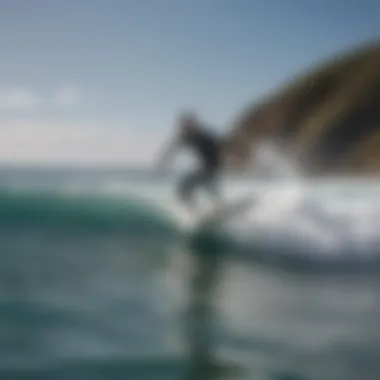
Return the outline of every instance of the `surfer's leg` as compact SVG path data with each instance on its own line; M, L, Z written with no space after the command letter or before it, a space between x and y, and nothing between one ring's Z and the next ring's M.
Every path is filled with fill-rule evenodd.
M195 206L193 196L197 186L199 185L201 177L199 171L195 171L186 175L185 177L180 183L178 191L180 199L187 205L190 207L188 208L194 209Z
M202 181L205 188L211 196L213 201L214 202L216 206L220 206L221 202L221 197L219 185L218 181L219 179L219 170L218 166L211 166L205 169L202 177Z

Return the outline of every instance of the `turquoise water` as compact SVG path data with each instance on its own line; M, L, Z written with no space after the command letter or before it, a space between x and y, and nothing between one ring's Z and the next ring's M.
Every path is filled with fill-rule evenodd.
M255 182L226 180L222 187L227 199L248 193L257 196L257 204L243 216L226 225L224 229L205 237L186 234L186 216L177 203L173 190L173 179L160 180L143 172L116 170L69 170L3 169L0 174L0 379L183 379L190 365L186 359L186 311L190 301L189 287L194 271L194 260L200 249L213 254L218 267L213 300L214 312L209 335L216 358L236 364L245 370L228 378L275 380L296 379L378 379L380 375L380 335L378 327L380 304L378 273L379 256L380 184L375 181L323 180L305 183L299 181Z

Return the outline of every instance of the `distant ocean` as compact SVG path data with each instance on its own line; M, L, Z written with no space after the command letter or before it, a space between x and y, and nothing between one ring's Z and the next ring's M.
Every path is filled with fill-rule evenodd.
M141 169L48 169L7 167L0 169L0 379L49 380L184 379L188 365L185 353L186 308L189 301L188 286L192 273L193 254L186 244L185 215L174 194L175 175L163 179ZM227 249L219 256L220 274L213 299L215 310L211 336L217 360L234 362L245 371L225 378L234 379L285 380L380 380L380 183L375 180L319 179L312 182L297 180L253 180L227 178L222 185L226 200L250 193L257 197L257 204L245 215L229 223L223 236Z

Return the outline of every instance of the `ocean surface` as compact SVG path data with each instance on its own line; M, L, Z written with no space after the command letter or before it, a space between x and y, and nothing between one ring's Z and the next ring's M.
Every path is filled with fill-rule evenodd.
M380 181L359 179L318 179L311 181L296 179L245 179L227 178L221 185L226 200L249 194L256 200L252 208L222 226L212 235L211 250L202 246L204 237L196 236L174 193L175 177L161 178L145 171L120 169L41 169L8 167L0 169L0 379L48 380L185 379L191 365L187 352L192 283L198 267L194 264L202 254L212 256L212 292L207 299L214 309L207 328L208 344L217 363L233 363L239 370L225 373L227 379L288 380L380 380ZM203 276L208 277L206 264Z

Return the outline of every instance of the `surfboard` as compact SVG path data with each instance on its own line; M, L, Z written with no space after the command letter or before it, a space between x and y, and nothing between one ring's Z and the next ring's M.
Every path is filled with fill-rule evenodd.
M195 230L199 230L209 226L220 225L224 222L233 218L241 215L250 210L250 209L255 203L256 199L251 196L244 196L246 197L239 198L224 204L223 205L212 210L197 218L194 223L193 228Z
M256 200L253 196L246 196L225 203L216 209L206 212L202 215L194 218L190 226L186 226L184 244L187 250L199 258L204 257L217 257L231 251L236 244L233 235L233 229L230 229L231 225L229 224L235 217L240 217L254 205Z

